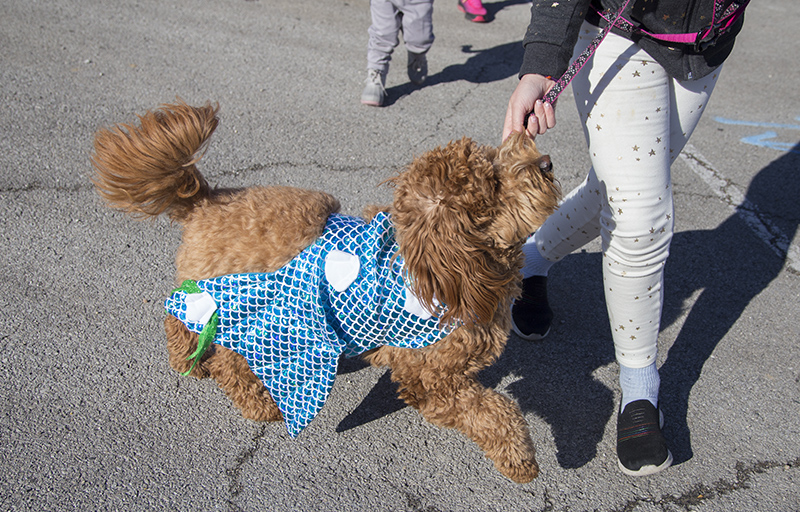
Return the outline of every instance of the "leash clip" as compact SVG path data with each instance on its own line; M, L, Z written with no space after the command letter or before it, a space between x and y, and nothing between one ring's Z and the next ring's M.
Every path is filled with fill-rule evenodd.
M696 37L694 44L694 51L700 53L716 43L718 32L718 27L713 24L709 24L709 25L698 31Z

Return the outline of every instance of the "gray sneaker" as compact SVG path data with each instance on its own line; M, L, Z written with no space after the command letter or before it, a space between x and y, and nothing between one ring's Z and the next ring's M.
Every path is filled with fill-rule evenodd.
M386 93L385 88L385 72L374 69L368 69L365 88L363 89L361 97L361 103L366 105L375 106L381 106L383 105Z
M428 71L426 53L414 53L410 51L408 53L408 63L407 68L408 72L408 76L412 83L420 86L426 80Z

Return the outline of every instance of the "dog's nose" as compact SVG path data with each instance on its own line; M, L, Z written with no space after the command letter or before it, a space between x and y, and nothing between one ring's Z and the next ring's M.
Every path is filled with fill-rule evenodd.
M548 174L552 172L553 167L549 155L543 155L539 161L539 166L541 171Z

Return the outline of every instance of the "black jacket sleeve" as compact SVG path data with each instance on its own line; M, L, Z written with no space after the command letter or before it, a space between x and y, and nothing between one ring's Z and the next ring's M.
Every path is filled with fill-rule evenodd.
M531 9L531 20L523 40L524 56L519 76L531 73L535 73L556 78L560 77L568 67L579 32L580 27L585 18L589 8L590 0L534 0Z

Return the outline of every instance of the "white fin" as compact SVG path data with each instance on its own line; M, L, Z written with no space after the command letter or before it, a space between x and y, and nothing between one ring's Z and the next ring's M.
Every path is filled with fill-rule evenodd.
M360 262L358 257L349 253L337 250L332 250L326 257L324 270L326 278L336 291L341 292L345 290L355 281L359 274L360 270Z

